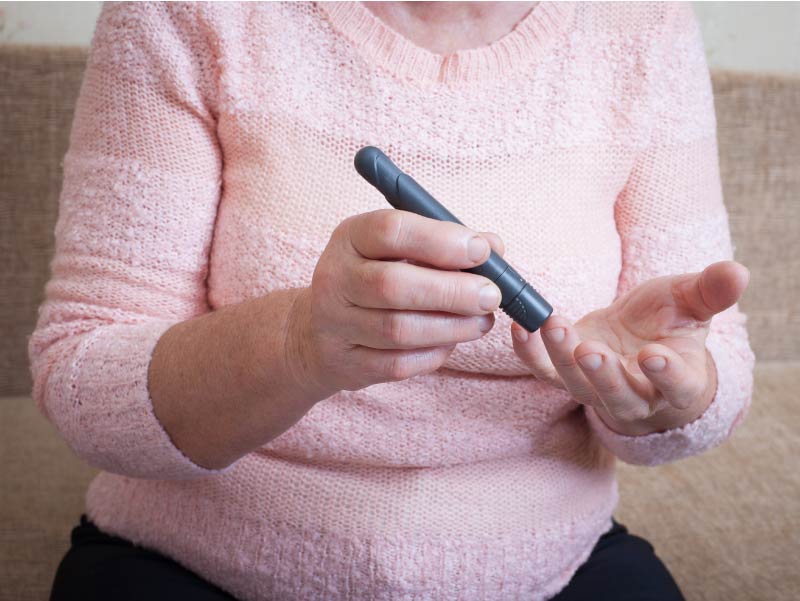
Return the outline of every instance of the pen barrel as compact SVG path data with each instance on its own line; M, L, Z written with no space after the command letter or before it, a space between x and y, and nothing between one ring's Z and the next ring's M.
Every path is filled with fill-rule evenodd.
M355 166L360 175L379 190L394 208L411 212L430 218L464 225L410 176L404 173L387 157L378 148L367 146L358 151L355 160ZM540 294L496 252L492 249L489 259L479 266L460 270L483 276L495 283L501 291L501 301L500 308L510 317L530 332L535 332L554 310Z
M501 301L500 308L510 317L529 331L536 331L552 312L552 307L518 272L493 250L487 261L475 267L460 270L483 276L495 283L501 291ZM438 220L463 224L410 176L398 170L394 173L384 170L385 161L381 163L379 171L388 175L382 184L393 193L385 195L389 203L397 209L408 211Z

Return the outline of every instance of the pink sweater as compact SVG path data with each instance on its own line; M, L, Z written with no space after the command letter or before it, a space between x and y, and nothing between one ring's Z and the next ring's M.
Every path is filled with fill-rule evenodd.
M643 466L672 461L707 450L725 439L750 405L753 359L743 315L736 305L714 318L707 343L719 371L717 395L701 419L679 429L638 437L617 435L564 392L534 380L513 352L509 318L498 312L495 328L480 340L459 345L443 368L432 374L340 393L320 402L295 427L222 471L209 471L194 464L176 448L154 415L146 383L153 345L171 324L281 288L310 285L313 268L336 224L351 215L389 206L353 169L353 154L365 144L377 145L472 228L500 233L510 262L569 320L608 305L622 292L655 276L691 272L733 256L727 213L721 197L712 95L702 43L691 9L683 4L540 4L507 35L488 46L444 56L432 54L389 29L361 3L331 4L106 4L98 21L67 152L51 279L30 346L35 400L78 456L103 470L87 491L87 512L99 527L170 556L241 599L547 600L564 587L609 524L617 501L614 458Z

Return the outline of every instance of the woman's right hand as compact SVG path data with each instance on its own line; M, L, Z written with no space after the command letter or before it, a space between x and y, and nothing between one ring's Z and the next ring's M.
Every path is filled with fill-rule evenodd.
M435 220L395 209L382 209L347 218L336 227L315 268L311 286L300 291L291 310L287 351L289 366L300 381L329 396L340 390L355 390L377 383L401 380L436 370L445 362L457 343L478 339L492 328L501 297L499 288L485 277L455 270L477 266L489 259L490 247L502 256L504 244L496 234L471 230L463 225Z

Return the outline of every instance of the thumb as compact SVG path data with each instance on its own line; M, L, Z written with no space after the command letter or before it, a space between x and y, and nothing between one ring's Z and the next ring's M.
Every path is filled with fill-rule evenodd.
M481 231L479 234L483 237L489 242L490 246L496 253L502 257L504 254L505 248L504 243L500 237L497 233Z
M700 321L708 321L716 314L721 312L737 302L749 283L749 270L743 265L734 261L722 261L711 264L701 272L689 274L676 278L672 287L673 295L680 306L696 319Z

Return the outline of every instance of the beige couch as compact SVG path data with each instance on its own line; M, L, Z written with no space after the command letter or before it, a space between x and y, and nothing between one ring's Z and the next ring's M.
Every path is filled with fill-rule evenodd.
M671 568L690 599L743 600L747 599L792 600L800 598L800 401L800 103L800 81L753 74L714 73L724 185L738 259L752 270L751 284L740 305L748 315L752 343L758 359L754 403L747 420L731 440L708 454L658 468L620 467L623 500L617 516L633 530L648 537ZM25 338L32 330L48 272L63 157L85 59L85 50L0 46L0 301L0 445L0 600L45 600L58 560L67 547L69 530L81 512L85 487L95 471L76 459L31 402Z

